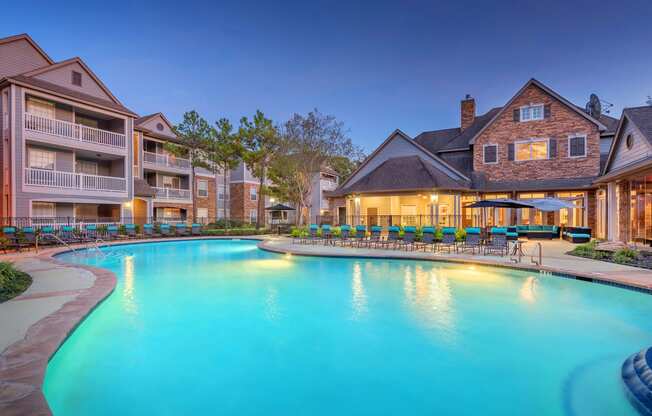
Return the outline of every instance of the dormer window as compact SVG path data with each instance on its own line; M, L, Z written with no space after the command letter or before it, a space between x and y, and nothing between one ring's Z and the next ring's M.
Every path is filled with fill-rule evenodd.
M82 87L82 75L81 73L76 71L72 71L71 80L72 84L78 86Z
M520 108L520 121L522 122L540 120L544 119L544 104L538 104L536 105L524 106Z

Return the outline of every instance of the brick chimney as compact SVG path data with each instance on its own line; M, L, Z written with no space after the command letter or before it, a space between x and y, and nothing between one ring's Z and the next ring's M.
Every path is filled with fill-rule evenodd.
M468 127L474 122L475 116L475 100L468 93L461 102L461 122L460 127L463 132Z

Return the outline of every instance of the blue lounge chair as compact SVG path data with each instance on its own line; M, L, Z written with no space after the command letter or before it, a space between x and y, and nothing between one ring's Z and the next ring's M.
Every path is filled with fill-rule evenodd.
M94 224L86 224L83 229L83 239L86 241L95 241L98 239L97 226Z
M474 255L476 251L481 252L481 239L480 237L481 233L481 229L478 227L465 227L466 236L464 241L457 245L457 250L462 252L470 250Z
M503 227L492 227L490 234L490 238L489 243L485 245L484 250L484 255L491 254L498 254L502 256L507 255L508 251L507 229Z
M455 227L442 227L442 241L437 244L438 251L443 251L444 247L450 255L453 249L457 252L456 230L457 231Z
M422 237L421 241L415 242L415 247L418 249L423 249L425 252L427 248L431 248L431 251L435 251L435 247L436 243L435 238L435 231L436 233L435 227L429 226L425 226L422 230Z
M27 244L21 242L17 233L16 227L9 226L7 227L3 227L3 235L6 240L7 238L7 243L3 246L5 253L8 248L16 249L19 253L23 247L27 247Z
M334 242L336 244L339 242L341 246L343 246L349 241L350 237L350 232L351 228L349 224L345 224L340 226L340 234L339 238L335 239Z
M380 243L381 245L382 235L382 230L383 230L382 226L372 226L371 228L370 235L368 239L364 240L364 244L368 247L377 247Z
M332 241L333 236L331 226L328 224L323 224L321 228L321 239L324 244L332 244L333 240Z
M414 250L415 246L416 228L415 226L405 226L404 231L403 238L398 241L398 248L405 248L405 250Z
M161 237L169 237L172 235L171 232L170 225L168 224L161 224L159 229Z
M355 228L355 234L351 237L350 242L351 247L355 245L359 247L361 243L362 244L366 237L366 227L363 225L357 225Z
M136 228L135 224L126 224L125 227L126 234L128 238L136 238L137 236L136 232Z
M31 226L26 226L28 227L23 227L21 230L22 236L21 240L29 247L30 246L35 246L36 242L36 233L35 228Z
M320 240L319 233L319 228L317 224L310 224L309 228L308 229L308 234L304 242L308 243L309 242L312 244L317 241Z
M61 240L67 243L78 243L83 241L83 239L77 235L73 226L67 225L63 225L59 231L58 235Z
M396 226L388 226L388 234L386 239L380 241L378 245L382 246L382 248L389 249L395 249L398 244L400 240L400 227Z
M120 238L119 233L119 229L117 225L113 224L107 226L106 234L106 238L109 240L113 240L118 239Z
M175 235L178 236L188 236L188 228L186 224L184 223L179 223L175 225Z
M193 223L191 226L191 235L194 236L201 236L202 226L201 224Z
M154 227L153 225L148 223L143 225L143 235L148 238L159 237L161 236L160 233L155 233L154 231Z

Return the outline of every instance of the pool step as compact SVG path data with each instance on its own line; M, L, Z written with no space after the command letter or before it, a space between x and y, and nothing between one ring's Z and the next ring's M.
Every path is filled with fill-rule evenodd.
M652 347L631 355L623 364L621 373L627 395L630 401L640 414L647 416L652 416L652 370L650 366L652 362Z

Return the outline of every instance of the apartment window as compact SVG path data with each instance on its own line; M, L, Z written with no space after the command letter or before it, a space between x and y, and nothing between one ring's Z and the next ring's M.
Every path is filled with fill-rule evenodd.
M257 219L257 210L255 209L251 209L249 213L250 223L255 223Z
M98 175L98 163L93 161L77 160L76 163L76 172L91 175Z
M54 170L55 168L56 153L55 152L39 149L29 149L29 167L39 169Z
M258 188L252 187L250 189L250 200L253 201L257 201L257 189Z
M484 153L483 156L483 160L485 164L492 164L497 163L497 145L493 144L486 144L488 145L484 145L483 149Z
M516 142L515 145L515 155L517 161L536 160L548 159L548 154L549 144L548 140L530 140L532 141Z
M208 209L206 208L197 208L197 218L200 219L207 219L208 217Z
M208 181L206 180L198 180L197 187L197 195L200 197L207 197L208 195Z
M47 218L51 218L56 216L56 208L55 203L51 202L32 202L32 216L34 217Z
M218 187L218 200L224 200L225 198L224 187L225 186L221 185L219 186Z
M71 74L71 80L72 84L78 86L82 86L82 75L81 73L76 71L72 71Z
M44 100L36 99L31 97L27 99L27 112L33 115L44 118L55 119L55 104L51 102Z
M544 104L540 104L536 105L525 106L520 108L520 121L522 122L540 120L544 119Z
M222 219L225 218L224 211L224 209L221 209L221 208L217 210L217 217L218 219Z
M570 137L568 143L568 152L569 157L586 157L586 136L577 136L575 137Z
M168 188L180 189L180 178L178 177L161 175L163 187Z

